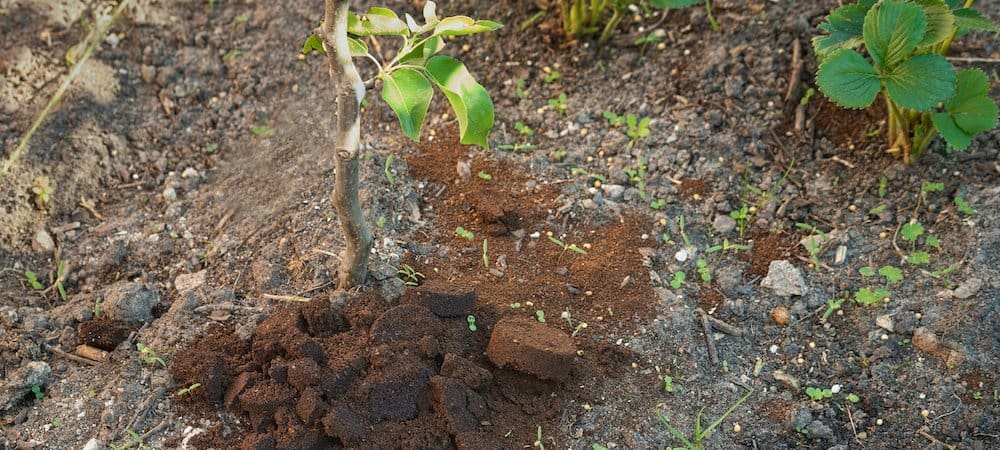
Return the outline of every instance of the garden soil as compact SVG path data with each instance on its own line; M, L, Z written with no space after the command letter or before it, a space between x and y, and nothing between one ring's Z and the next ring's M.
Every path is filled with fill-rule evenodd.
M500 31L453 40L445 51L460 57L494 97L497 121L487 150L457 144L457 124L440 95L434 102L420 143L408 141L373 91L363 111L362 201L376 237L367 286L345 292L334 286L343 242L330 198L334 169L331 154L333 107L325 61L296 51L320 19L320 2L134 2L0 186L0 448L290 448L675 448L712 423L703 448L999 448L1000 227L1000 131L983 134L964 153L950 154L939 141L912 167L884 151L882 110L841 111L818 94L805 101L817 68L808 42L834 1L713 1L720 31L713 31L703 7L626 20L609 45L564 37L554 7L535 20L541 2L464 0L439 4L439 14L463 14L504 23ZM107 2L0 0L0 156L7 158L66 74L66 56ZM1000 40L975 32L955 42L953 64L988 72L997 99ZM633 141L603 113L650 117L649 135ZM858 293L881 289L886 298L869 307L854 301ZM886 266L903 269L900 281L861 273ZM921 223L925 233L912 241L900 231L910 221ZM423 3L391 1L387 6L417 15ZM928 264L910 264L904 259L918 250L930 254ZM50 183L50 201L37 199L42 176ZM982 1L986 15L1000 19L1000 5ZM654 32L662 43L634 44Z

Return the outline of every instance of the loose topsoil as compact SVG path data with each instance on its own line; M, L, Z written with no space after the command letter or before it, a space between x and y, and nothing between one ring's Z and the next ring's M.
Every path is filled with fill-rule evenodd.
M670 448L726 415L702 440L704 448L1000 448L998 379L1000 256L1000 132L984 133L964 153L950 154L940 141L913 167L884 152L882 110L844 111L817 94L802 105L817 68L808 41L835 1L715 1L713 12L722 29L713 32L703 7L626 20L609 45L563 36L555 6L532 22L541 2L463 0L438 4L439 15L461 14L503 22L501 31L450 41L446 51L461 58L495 99L497 121L487 150L457 144L457 124L438 95L420 144L405 139L389 109L371 91L363 115L362 200L376 236L368 285L345 293L334 286L342 241L329 195L334 171L331 157L332 99L323 60L298 56L298 46L319 21L319 2L135 2L97 52L0 188L0 448L459 448ZM66 74L66 52L86 35L81 23L106 6L101 2L0 0L0 156L7 157ZM988 72L995 100L1000 45L993 35L974 33L956 41L953 64ZM649 135L634 141L604 118L605 111L651 118ZM390 1L387 6L418 16L423 2ZM36 202L38 177L49 178L51 201ZM916 240L900 232L911 221L923 225ZM1000 19L1000 5L981 1L985 15ZM655 31L664 45L633 43ZM901 269L901 279L876 272L887 265ZM866 292L880 295L869 306L855 300ZM928 253L927 263L907 262L916 251ZM566 93L565 109L548 101Z

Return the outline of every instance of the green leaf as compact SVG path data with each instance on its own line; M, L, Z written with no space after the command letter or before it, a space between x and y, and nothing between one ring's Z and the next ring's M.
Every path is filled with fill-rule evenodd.
M660 9L679 8L683 8L695 5L703 2L703 0L649 0L649 5L655 8Z
M377 7L372 7L365 15L358 15L353 12L348 12L348 33L358 36L387 35L396 35L407 36L411 33L405 22L398 17L393 11L385 8Z
M812 43L814 50L821 62L836 50L855 48L863 42L862 29L866 13L870 7L859 4L849 4L835 9L827 16L826 20L816 28L829 34L813 37Z
M463 63L452 57L438 54L427 61L426 70L430 78L442 91L448 99L455 113L459 123L462 144L475 144L488 149L488 135L493 125L494 119L493 103L486 89L475 80Z
M892 68L907 58L913 51L924 36L927 25L927 18L921 7L916 4L891 0L885 0L867 12L863 27L863 35L866 48L877 66L884 71Z
M950 7L941 0L914 0L915 3L922 7L927 19L926 32L922 40L918 43L918 47L925 47L939 43L950 37L954 30L955 18Z
M434 35L445 36L453 36L466 35L494 31L502 27L502 24L487 20L476 20L466 16L454 16L445 18L436 24L434 30Z
M974 9L969 8L955 9L953 12L955 19L955 26L962 32L970 30L978 30L996 32L1000 32L1000 26Z
M924 229L919 222L912 222L903 225L900 233L903 239L911 242L916 240L920 236L924 233Z
M907 262L914 265L922 265L929 264L930 260L930 253L923 251L915 252L906 258Z
M956 196L954 199L954 203L958 211L968 216L972 216L976 213L975 209L970 206L965 200L962 196Z
M364 42L359 39L348 36L348 44L349 52L352 57L363 57L369 54L369 50L367 46Z
M873 102L881 88L881 84L878 73L875 68L868 63L859 52L849 49L844 49L835 52L820 65L816 80L822 92L837 104L847 108L858 109L865 108Z
M885 266L877 270L879 274L886 278L886 281L891 284L896 283L903 280L903 275L902 270L893 266Z
M891 296L891 292L883 288L879 288L874 290L866 287L859 290L855 295L855 301L860 304L867 306L871 306L879 304L884 301L884 299Z
M325 50L323 46L322 40L317 36L315 34L311 34L306 40L302 48L301 53L303 54L307 54L314 50L325 54Z
M383 76L383 86L381 94L382 99L386 102L398 117L403 132L414 141L419 141L422 126L433 96L433 89L429 81L418 70L409 68L401 68Z
M937 131L945 140L949 146L957 150L964 150L972 143L973 134L965 131L960 128L949 114L945 112L932 114L932 121Z
M408 52L400 60L400 64L408 64L424 66L428 60L444 47L445 41L439 35L428 39Z
M889 75L885 76L885 84L890 98L902 107L918 111L926 111L952 96L955 91L956 74L950 63L942 56L935 54L921 54L908 59L892 69Z
M865 266L858 269L859 273L864 277L870 277L875 275L875 270L869 266Z
M945 112L935 113L932 117L933 122L940 135L947 141L950 146L958 150L963 150L969 146L975 133L988 131L996 127L998 118L998 106L988 97L989 81L987 75L978 69L967 69L957 73L956 94L944 102Z
M936 248L940 246L940 240L937 236L933 235L929 235L925 240L925 244L930 247L934 247Z

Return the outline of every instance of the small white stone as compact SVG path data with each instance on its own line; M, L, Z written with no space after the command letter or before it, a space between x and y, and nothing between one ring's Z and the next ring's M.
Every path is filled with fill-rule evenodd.
M842 385L838 384L835 384L831 386L831 393L836 394L840 392L842 388Z
M686 249L682 249L675 253L675 259L679 262L684 262L688 259L689 255Z
M775 354L777 353L779 348L778 345L774 344L772 344L769 348L770 353Z

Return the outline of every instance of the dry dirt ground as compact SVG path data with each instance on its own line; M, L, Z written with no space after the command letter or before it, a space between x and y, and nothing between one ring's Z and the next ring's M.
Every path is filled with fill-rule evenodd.
M625 25L607 47L562 37L554 11L521 30L538 9L532 1L442 1L438 12L488 18L507 25L497 32L453 42L449 47L493 94L498 118L488 151L456 145L456 124L438 97L422 143L409 142L373 91L364 112L363 201L376 235L369 287L345 295L333 286L342 241L330 202L332 105L322 60L298 56L297 48L318 21L320 2L137 2L96 52L78 81L0 186L0 448L531 448L662 448L682 445L666 424L692 439L698 415L704 428L746 396L704 441L705 448L999 448L1000 252L1000 131L981 135L965 153L948 154L940 141L913 167L884 152L879 111L843 112L816 95L794 116L816 68L808 42L821 18L838 1L716 1L714 11L722 30L713 33L703 8L668 12ZM0 156L7 157L67 72L64 55L87 33L83 23L102 7L72 0L0 1ZM997 99L1000 40L975 33L956 42L954 56L983 58ZM605 111L651 118L649 135L634 142L604 118ZM52 183L51 201L39 206L31 186L42 175ZM651 30L663 30L663 46L632 44ZM925 233L909 241L902 225L919 221ZM1000 19L1000 4L981 2L987 16ZM419 12L415 3L391 1L397 11ZM930 255L923 265L904 260L918 251ZM801 83L796 83L795 47L801 49ZM871 306L854 301L881 288ZM475 233L470 240L455 234L457 226ZM79 358L80 344L97 351Z

